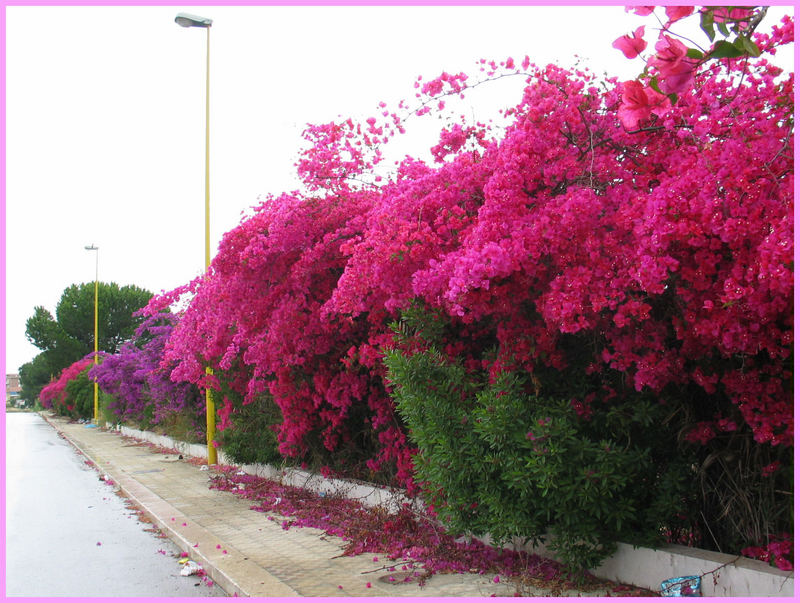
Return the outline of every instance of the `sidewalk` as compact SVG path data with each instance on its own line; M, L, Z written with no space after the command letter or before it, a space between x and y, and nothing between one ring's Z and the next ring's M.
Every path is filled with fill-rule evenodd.
M380 580L389 573L374 570L394 563L385 558L373 562L374 554L365 554L354 557L340 557L343 541L311 528L282 529L279 523L268 521L265 514L250 510L251 503L230 493L209 488L209 472L181 460L176 455L153 452L149 448L128 443L117 433L91 428L43 413L44 418L119 486L122 493L143 510L152 522L204 569L221 588L231 595L257 597L322 596L361 596L384 597L412 596L433 597L459 596L466 597L513 596L515 586L504 581L493 583L493 576L473 574L435 574L421 587L416 583L386 582ZM604 592L586 593L566 592L562 595L602 596Z

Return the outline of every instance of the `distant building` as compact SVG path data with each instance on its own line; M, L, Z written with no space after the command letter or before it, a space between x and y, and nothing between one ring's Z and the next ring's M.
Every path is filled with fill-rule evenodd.
M11 403L18 403L21 393L20 379L19 374L6 374L6 401L7 405Z

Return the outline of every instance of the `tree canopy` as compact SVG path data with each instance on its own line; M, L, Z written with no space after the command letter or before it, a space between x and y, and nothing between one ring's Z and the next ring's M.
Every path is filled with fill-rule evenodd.
M94 350L94 282L69 285L64 291L55 309L55 316L43 306L35 306L33 315L26 321L26 335L29 341L42 351L34 360L20 367L21 384L26 399L35 399L45 384L65 368ZM98 350L114 354L121 344L132 337L142 318L134 315L136 311L146 305L154 294L133 284L120 287L117 283L99 282L98 287Z

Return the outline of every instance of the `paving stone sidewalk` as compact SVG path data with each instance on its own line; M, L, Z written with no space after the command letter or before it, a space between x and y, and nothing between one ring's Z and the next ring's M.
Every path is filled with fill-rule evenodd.
M362 596L385 597L413 596L432 597L458 596L467 597L512 596L516 586L502 579L496 584L492 575L464 574L434 574L421 587L415 582L406 583L381 581L391 575L386 571L374 571L397 562L370 554L342 558L343 541L313 528L294 528L283 530L278 522L268 521L265 514L250 510L251 503L230 493L208 488L210 472L170 454L159 453L125 439L115 432L69 422L61 417L43 413L44 418L119 486L122 493L142 509L152 522L204 569L215 582L230 595L257 597L322 596ZM571 592L562 595L602 596L605 592ZM550 595L550 591L530 592L527 588L524 595Z

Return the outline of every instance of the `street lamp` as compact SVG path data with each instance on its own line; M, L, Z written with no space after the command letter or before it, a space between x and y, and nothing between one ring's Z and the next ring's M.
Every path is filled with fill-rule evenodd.
M85 249L96 253L96 269L95 288L94 311L94 357L93 361L94 365L98 365L98 285L99 263L99 248L93 245L84 247ZM96 377L94 380L94 424L99 426L98 386Z
M210 140L209 133L210 113L209 109L210 77L210 30L212 23L211 19L180 12L175 18L175 22L183 27L198 27L205 28L207 32L206 89L206 121L205 144L205 266L206 272L210 265L210 201L209 170ZM217 454L213 442L215 434L215 412L214 403L210 388L206 386L206 419L208 464L213 465L217 463ZM206 374L210 376L212 372L211 367L206 367Z

